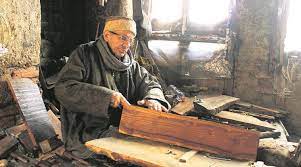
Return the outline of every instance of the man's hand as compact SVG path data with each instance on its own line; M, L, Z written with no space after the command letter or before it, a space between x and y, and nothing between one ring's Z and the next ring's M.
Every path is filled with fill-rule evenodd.
M130 105L130 104L122 94L118 92L115 92L112 94L110 106L113 106L111 107L116 108L121 104L124 108Z
M167 108L162 105L161 104L161 103L156 100L150 99L144 99L139 101L138 100L137 104L140 105L148 107L150 109L152 109L158 111L168 112Z

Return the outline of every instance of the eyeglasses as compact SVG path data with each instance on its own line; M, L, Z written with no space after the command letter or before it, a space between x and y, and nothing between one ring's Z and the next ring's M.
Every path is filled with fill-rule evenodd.
M126 35L116 33L112 31L108 31L111 33L115 35L119 36L119 39L124 42L127 42L132 43L134 40L134 38L132 38Z

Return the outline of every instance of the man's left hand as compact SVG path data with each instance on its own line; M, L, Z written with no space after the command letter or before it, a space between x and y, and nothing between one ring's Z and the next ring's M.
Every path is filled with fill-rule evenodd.
M137 104L140 105L148 107L150 109L152 109L158 111L168 112L167 108L162 105L161 104L161 103L156 100L150 99L144 99L139 101L138 100Z

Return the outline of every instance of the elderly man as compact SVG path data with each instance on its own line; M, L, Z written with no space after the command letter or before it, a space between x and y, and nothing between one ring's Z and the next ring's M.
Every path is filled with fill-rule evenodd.
M60 73L60 77L55 88L55 93L58 100L61 104L61 116L63 139L67 150L72 151L73 154L83 158L88 158L92 153L84 146L84 142L97 138L105 137L110 135L111 125L118 126L122 109L121 102L127 102L144 106L159 111L167 111L170 106L165 99L160 86L155 77L152 76L134 60L129 48L136 34L136 27L135 22L131 19L120 17L115 17L106 21L102 37L95 41L81 45L73 51L67 63Z

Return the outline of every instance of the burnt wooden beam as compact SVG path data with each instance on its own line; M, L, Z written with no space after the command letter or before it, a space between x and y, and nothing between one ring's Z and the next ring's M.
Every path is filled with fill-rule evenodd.
M194 103L195 110L199 112L207 112L214 115L215 114L230 107L232 105L236 103L241 99L238 98L224 95L221 95L217 96L201 99L195 102Z
M237 102L233 107L237 109L242 110L248 112L261 114L266 115L273 116L279 118L283 117L288 114L287 112L279 109L275 109L263 107L258 105L250 104L252 103L242 102Z
M270 120L274 121L275 119L275 117L274 116L266 115L258 113L253 113L240 110L235 109L231 109L231 107L229 110L230 112L239 113L246 115L252 116L257 118L266 120Z
M173 33L167 33L155 32L154 34L153 32L150 38L152 40L160 40L177 41L187 41L198 42L215 43L219 43L224 44L226 40L225 39L224 37L220 37L215 35L198 35L190 34L185 35Z
M254 117L246 115L243 115L238 113L234 113L226 111L222 111L212 116L215 117L216 117L222 120L228 121L232 123L237 123L245 125L248 127L253 128L255 128L262 131L270 131L275 130L275 126L274 128L273 125L267 122L263 121L260 120Z
M126 106L123 110L119 128L119 132L133 136L144 138L184 147L200 151L205 151L210 153L219 154L237 159L252 160L256 160L257 149L259 138L259 133L255 131L251 131L244 129L231 126L203 120L192 119L188 117L156 111L136 106Z
M19 79L12 79L8 81L8 84L18 108L24 121L26 126L27 126L28 134L34 147L41 147L40 143L45 142L45 140L49 140L52 138L57 137L51 123L49 117L39 90L38 86L29 79L25 78L21 78Z

